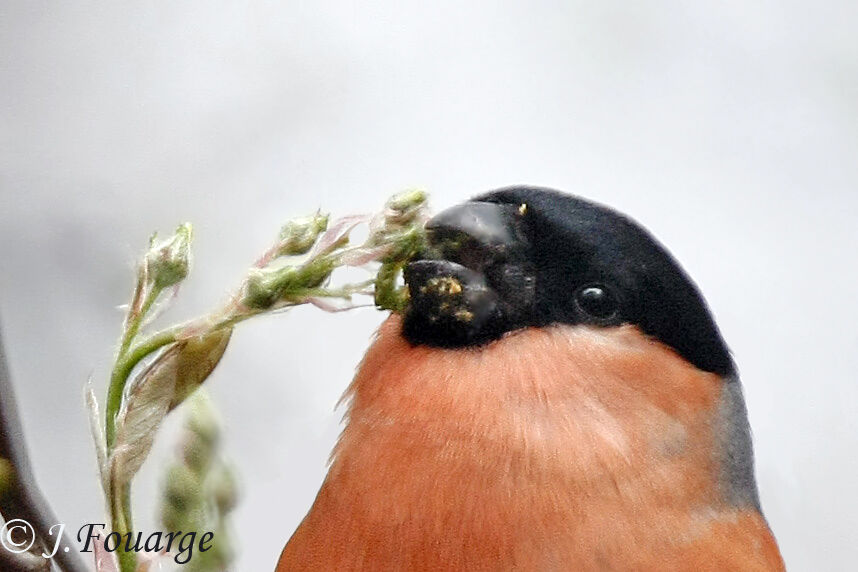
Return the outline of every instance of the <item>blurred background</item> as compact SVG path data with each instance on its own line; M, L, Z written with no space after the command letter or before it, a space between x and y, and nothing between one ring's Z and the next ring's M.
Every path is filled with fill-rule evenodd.
M165 235L186 219L196 225L195 267L167 321L192 317L221 303L286 219L321 207L340 215L377 210L390 193L413 185L428 189L436 210L498 186L520 183L548 185L607 203L637 218L668 246L700 285L740 366L753 427L763 507L791 570L847 570L856 560L858 452L858 301L858 215L858 2L835 2L465 2L402 3L189 1L100 3L6 0L0 4L0 317L35 469L60 518L72 528L105 520L81 388L90 375L101 396L132 282L133 265L154 229ZM207 383L226 425L225 452L240 469L244 496L233 523L242 549L237 570L269 570L319 488L343 412L333 410L382 315L368 308L336 316L305 308L241 325L219 369ZM135 486L137 529L154 530L161 467L173 451L177 419L170 421Z

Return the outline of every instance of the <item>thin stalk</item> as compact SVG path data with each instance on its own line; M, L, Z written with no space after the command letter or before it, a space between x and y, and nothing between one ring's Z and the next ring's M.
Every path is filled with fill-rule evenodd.
M135 552L126 550L122 545L122 540L129 534L133 534L131 523L132 521L130 502L130 487L126 487L122 490L116 490L111 483L111 495L112 511L111 525L112 531L120 534L120 542L116 551L119 565L121 572L135 572L137 565Z
M122 396L127 381L135 366L139 364L142 360L157 350L176 341L177 336L184 326L176 326L157 333L130 348L123 356L118 359L111 374L107 400L105 408L106 417L105 432L108 454L111 452L115 441L116 417L121 406Z
M131 312L120 346L119 354L120 359L128 350L132 341L139 331L145 317L160 295L163 290L158 287L153 287L147 296L142 306L137 312L132 305ZM135 299L138 295L135 292Z

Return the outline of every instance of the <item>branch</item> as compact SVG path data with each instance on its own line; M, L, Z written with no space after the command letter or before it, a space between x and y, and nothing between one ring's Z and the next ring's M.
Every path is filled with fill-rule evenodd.
M12 489L0 502L0 510L8 519L21 518L29 522L43 541L51 539L50 528L59 522L53 511L43 496L38 486L29 461L22 428L19 418L10 375L7 366L1 331L0 332L0 458L5 458L11 463L15 473ZM89 572L76 550L65 551L59 550L53 560L62 572ZM61 544L67 546L77 546L65 533ZM53 546L54 542L48 540L47 544Z

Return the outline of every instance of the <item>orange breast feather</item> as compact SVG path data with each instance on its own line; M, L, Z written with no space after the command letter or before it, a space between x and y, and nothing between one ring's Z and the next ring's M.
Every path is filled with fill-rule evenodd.
M715 419L723 381L714 374L700 372L662 345L645 338L636 328L554 327L519 331L480 349L450 350L412 346L399 336L400 319L392 316L381 328L346 395L350 403L348 424L333 454L332 466L310 511L285 548L276 571L303 570L783 570L778 549L762 516L754 510L729 507L719 495Z

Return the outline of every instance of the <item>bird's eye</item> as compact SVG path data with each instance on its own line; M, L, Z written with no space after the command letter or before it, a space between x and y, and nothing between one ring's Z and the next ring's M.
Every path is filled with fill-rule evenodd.
M587 285L578 290L575 297L576 302L580 309L589 315L600 320L605 320L612 317L616 314L618 307L617 301L613 294L605 287L601 285Z

